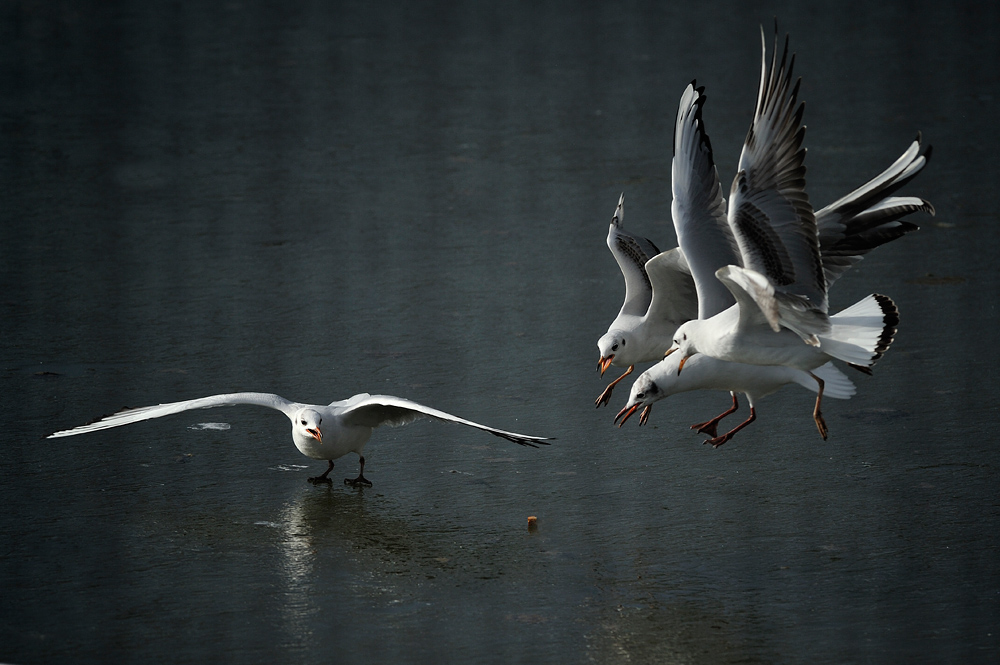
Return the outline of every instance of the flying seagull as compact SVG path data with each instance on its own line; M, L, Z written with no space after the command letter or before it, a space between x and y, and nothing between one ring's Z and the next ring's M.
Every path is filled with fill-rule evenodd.
M634 370L635 363L659 361L672 343L674 333L680 324L697 316L698 306L694 283L682 252L676 248L661 253L649 239L630 233L624 229L624 194L622 194L610 224L607 243L624 276L626 288L625 300L618 315L598 342L600 357L598 365L602 376L611 365L627 368L625 372L606 387L594 403L599 407L608 403L617 384Z
M717 189L702 208L709 213L674 218L679 244L687 257L699 296L699 318L680 325L669 352L681 350L676 372L683 370L686 360L699 352L721 360L758 365L782 365L809 373L835 357L859 368L869 368L890 347L899 319L893 301L875 293L836 315L828 315L828 289L831 278L851 265L834 252L830 263L824 260L820 226L805 191L803 104L797 101L799 83L791 81L794 56L789 59L787 37L780 65L774 51L770 64L763 58L760 86L754 119L746 139L726 214ZM820 411L824 382L818 375L810 374L818 389L813 418L824 439L828 432ZM927 160L916 159L914 173Z

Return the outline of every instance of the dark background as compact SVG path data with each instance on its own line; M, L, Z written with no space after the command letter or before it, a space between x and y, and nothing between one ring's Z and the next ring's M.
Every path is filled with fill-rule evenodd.
M484 3L6 2L0 4L0 660L7 662L671 662L702 663L995 662L1000 648L1000 508L996 480L997 255L998 11L992 4L917 2ZM809 393L793 386L759 404L759 421L717 451L687 428L729 404L724 393L686 394L658 403L646 428L612 426L629 382L598 412L597 341L621 305L622 278L603 241L619 192L626 194L626 226L669 248L671 128L681 91L695 77L708 91L705 119L723 182L729 184L756 99L762 24L770 40L774 16L790 35L805 98L810 196L819 208L881 171L922 131L934 158L906 192L931 200L939 214L916 219L922 230L878 251L836 284L830 304L839 309L875 290L893 296L903 315L896 341L871 378L852 372L858 396L824 405L831 440L816 436ZM295 400L324 403L364 391L402 395L495 426L559 438L549 449L527 450L464 428L428 422L376 433L366 452L371 490L312 488L304 478L323 467L294 450L284 418L252 407L195 413L69 439L41 438L115 409L242 390L273 391ZM334 478L356 474L354 456L339 460ZM230 430L189 430L205 421L230 423Z

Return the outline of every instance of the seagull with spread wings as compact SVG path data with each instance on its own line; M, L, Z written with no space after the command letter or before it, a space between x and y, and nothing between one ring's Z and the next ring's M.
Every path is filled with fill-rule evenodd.
M932 151L918 137L892 165L854 191L816 212L820 250L827 287L871 250L917 229L917 225L901 219L914 212L935 213L932 204L918 197L892 195L911 180L927 165ZM691 427L712 437L705 442L718 447L756 419L755 402L792 382L818 393L819 383L802 370L776 365L751 365L729 362L698 354L685 363L683 374L677 373L682 357L671 355L639 376L632 386L629 400L615 419L622 424L641 407L640 425L647 421L651 407L657 401L671 395L701 388L732 391L733 407L713 419ZM719 181L702 119L705 91L692 82L681 97L674 138L674 218L686 246L692 244L692 235L700 233L702 246L715 246L715 264L699 265L701 274L707 274L726 262L741 259L721 218L725 207L718 196ZM708 279L704 281L698 308L703 319L730 307L736 300L720 280ZM829 362L812 372L825 383L825 396L848 400L855 392L852 382ZM717 422L738 409L737 391L745 394L750 405L750 417L722 436L717 434ZM704 252L695 256L704 264L708 255Z
M618 315L598 342L600 357L598 365L602 376L611 365L628 368L623 374L608 385L594 403L599 407L609 402L614 387L634 370L635 363L659 361L671 345L677 326L697 315L697 298L693 281L682 252L677 248L661 253L650 239L632 234L624 229L624 194L622 194L610 224L607 243L624 276L626 289L625 299Z
M787 36L781 61L777 62L777 36L769 67L762 30L763 63L757 105L730 195L727 215L720 193L688 215L674 218L680 246L688 260L699 296L699 318L679 326L669 352L680 351L677 373L683 371L686 360L698 352L725 361L759 365L781 365L807 372L818 385L813 417L820 434L826 439L827 429L821 413L824 380L811 371L835 358L867 370L890 346L899 320L895 305L890 298L875 293L836 315L827 314L829 274L838 274L851 264L846 246L843 257L832 252L830 264L824 264L818 223L805 190L803 104L797 101L799 81L792 82L793 56L789 59ZM736 303L719 309L727 301Z
M344 480L345 484L355 486L372 486L363 474L365 462L362 452L374 429L380 425L400 426L425 418L460 424L478 429L523 446L535 447L539 444L547 445L548 438L525 435L490 427L399 397L362 393L345 400L332 402L328 405L314 405L292 402L275 394L246 392L210 396L202 398L124 410L78 427L53 433L46 438L58 438L111 428L192 410L225 406L252 405L266 407L282 412L291 421L293 442L298 450L307 457L328 461L328 469L319 476L308 478L313 484L330 483L329 474L334 468L334 460L354 451L360 457L360 471L357 478Z

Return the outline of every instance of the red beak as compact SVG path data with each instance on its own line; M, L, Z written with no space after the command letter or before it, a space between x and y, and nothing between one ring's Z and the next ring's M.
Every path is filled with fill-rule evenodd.
M677 370L678 377L686 362L691 356L687 356L683 358L682 358L678 366L678 372Z
M610 356L600 358L598 364L600 369L601 377L606 372L608 368L611 364L614 358L614 354L608 355Z
M614 421L617 423L619 428L628 420L639 407L639 404L636 404L630 407L627 406L620 411L617 415ZM619 418L621 418L621 422L618 422Z
M321 432L318 428L316 429L307 429L306 431L314 438L318 441L322 443L322 436Z

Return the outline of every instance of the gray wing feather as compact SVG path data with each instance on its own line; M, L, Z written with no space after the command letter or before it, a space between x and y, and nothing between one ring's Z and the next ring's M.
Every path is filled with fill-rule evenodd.
M915 197L896 197L890 196L915 177L929 161L932 147L923 145L920 133L904 153L886 170L859 188L817 212L816 217L824 270L828 286L871 250L917 229L917 225L900 219L912 213L923 212L934 215L934 208L928 201Z
M805 150L802 146L805 130L801 123L805 105L797 101L799 82L792 83L793 55L789 58L787 36L780 64L776 61L777 39L769 68L762 30L762 70L756 111L741 154L738 172L731 189L728 218L742 257L742 265L766 276L778 291L806 296L816 307L825 311L827 306L826 283L821 259L816 222L805 188Z
M709 138L704 128L702 111L705 100L704 89L692 81L685 90L679 103L674 135L674 154L672 162L672 215L679 246L683 250L697 289L698 318L707 318L729 307L735 302L730 292L715 277L716 271L723 266L741 263L738 247L726 217L726 208Z
M661 253L649 260L645 266L653 287L653 297L648 310L646 319L658 322L666 322L675 327L686 321L697 317L699 301L694 280L684 254L679 247ZM721 285L719 281L713 277L713 281Z
M218 395L196 399L123 410L111 415L105 416L87 424L72 429L59 431L52 434L46 438L57 438L116 427L151 419L158 418L190 410L211 408L223 406L250 405L262 406L278 410L291 417L299 405L274 394L262 393L236 393Z
M644 265L648 260L661 252L652 241L625 231L623 227L624 209L624 194L622 194L609 228L607 243L619 266L625 279L626 289L626 296L619 315L628 315L643 316L647 311L652 298L652 286Z
M739 327L745 329L751 326L761 325L764 321L776 332L783 327L790 329L810 345L819 346L818 336L829 333L831 325L826 312L818 309L804 296L777 291L767 277L755 271L734 266L726 266L717 271L717 276L731 291L739 304Z
M403 425L424 418L430 418L464 425L475 428L524 446L537 447L537 444L547 445L548 438L531 436L490 427L399 397L384 395L369 395L364 398L349 404L341 414L344 424L370 427Z

